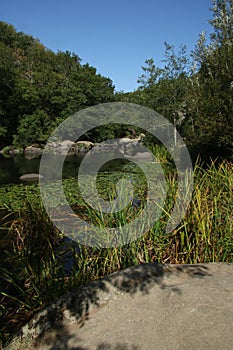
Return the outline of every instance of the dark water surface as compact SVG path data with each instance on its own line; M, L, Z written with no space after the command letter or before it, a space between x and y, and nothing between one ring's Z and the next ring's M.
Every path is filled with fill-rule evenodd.
M30 173L39 173L40 169L40 163L41 157L29 159L22 155L11 157L5 157L0 153L0 187L8 187L7 185L13 184L12 190L16 187L22 187L18 185L24 183L20 180L20 176ZM111 161L108 161L104 164L105 155L98 154L98 158L103 166L99 169L101 173L101 187L104 191L112 185L112 180L113 182L116 176L117 180L122 173L123 172L127 173L134 181L134 175L137 177L141 172L132 164L126 158L126 160L118 158ZM64 266L65 272L67 274L71 273L74 263L74 257L73 255L74 249L77 254L77 250L76 244L72 249L70 248L71 240L65 236L64 241L56 252L57 256L62 255L61 262ZM62 177L65 178L76 178L78 174L80 164L85 156L70 155L65 158L63 166ZM10 219L8 210L0 209L0 228L3 228L0 232L0 248L2 256L2 262L7 257L3 256L3 249L12 249L9 244L11 240L7 234L7 230L3 230L4 224L6 222ZM48 157L48 163L52 170L56 174L56 169L57 161L56 157L51 159ZM87 163L87 172L91 174L93 170L91 162ZM134 198L132 205L137 205ZM111 175L109 181L107 181L109 175ZM1 289L1 278L0 280L0 291ZM4 267L11 268L8 265ZM61 157L58 154L57 157ZM26 181L24 184L27 185Z
M5 157L0 153L0 185L9 184L16 184L21 183L20 176L30 173L39 173L40 163L40 157L29 159L22 155L11 157ZM78 167L81 162L83 158L82 156L71 155L66 157L63 168L63 177L65 178L77 176Z
M31 173L39 173L40 169L40 163L41 157L29 159L21 155L16 156L12 157L5 157L0 153L0 185L11 184L18 184L22 183L20 176ZM131 173L138 172L139 169L136 169L134 164L128 160L120 158L116 159L114 153L112 160L105 162L106 158L105 154L98 154L98 160L102 165L99 170L101 172L105 171L110 172L119 171L123 171L122 165L124 167L124 171ZM62 174L62 178L64 179L78 176L79 167L85 155L67 155L63 164ZM53 179L56 179L56 168L59 162L57 162L56 157L62 157L58 155L50 159L48 154L48 163ZM91 174L94 169L92 163L96 163L91 158L89 162L86 163L86 171ZM50 162L54 162L53 166Z

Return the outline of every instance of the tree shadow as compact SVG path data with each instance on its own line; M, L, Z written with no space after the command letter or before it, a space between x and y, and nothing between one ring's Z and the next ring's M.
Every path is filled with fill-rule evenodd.
M58 334L55 335L53 339L49 338L43 342L47 349L52 350L90 350L86 347L80 346L69 346L69 341L72 340L72 335L67 332L63 330L63 331ZM120 342L114 345L104 342L102 343L101 343L96 346L96 350L139 350L138 346L134 345L135 344L130 345L130 346L124 343ZM35 349L39 344L40 343L35 343ZM81 341L81 339L77 339L76 340Z
M110 344L106 343L102 343L97 346L96 350L139 350L139 349L136 345L132 345L129 347L128 345L121 343L116 344L115 346L111 346Z
M148 263L116 272L99 280L91 282L89 285L79 288L63 296L53 304L42 311L31 320L28 325L22 329L22 337L30 335L34 340L35 349L40 344L46 343L49 350L63 349L72 350L89 350L81 346L73 347L68 345L73 336L67 328L68 325L76 324L77 328L81 328L88 320L100 307L104 307L109 301L118 295L127 294L133 297L137 293L143 294L148 294L153 286L157 285L162 289L168 288L175 293L182 294L179 284L168 284L169 276L174 275L178 276L182 273L189 278L203 278L211 275L208 271L208 267L204 265L170 265L166 264ZM116 350L138 350L134 344L130 349L124 344L116 344L114 348L109 344L104 343L97 345L96 349L101 350L109 349Z

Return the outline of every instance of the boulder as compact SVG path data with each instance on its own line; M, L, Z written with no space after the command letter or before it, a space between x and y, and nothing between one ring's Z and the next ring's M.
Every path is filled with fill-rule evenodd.
M78 141L77 140L76 145L84 145L84 146L89 148L94 146L94 143L90 141Z
M43 150L41 148L33 146L33 145L29 146L24 149L24 151L25 156L38 156L42 154Z
M46 144L45 149L47 151L51 151L56 153L61 154L73 153L75 150L76 146L74 142L69 140L63 140L65 141L57 142L50 142Z
M39 174L35 173L28 173L30 174L25 174L21 176L20 175L20 180L23 181L37 181L43 178L43 176Z
M22 153L22 150L14 148L15 149L10 149L8 153L10 155L15 156L13 155L18 155Z
M140 145L142 141L142 139L141 134L139 137L132 139L125 137L126 138L122 138L118 141L119 151L120 153L125 155L132 156L141 151Z
M65 140L58 143L58 148L62 150L74 150L75 146L75 143L73 141L67 140Z
M76 141L75 152L78 153L86 152L88 151L94 147L94 143L93 143L89 141L78 141L77 143Z
M199 349L216 350L222 349L231 350L233 339L232 327L233 321L232 305L233 295L233 264L219 264L213 263L207 264L185 265L155 264L143 264L116 272L99 280L94 281L63 296L37 314L22 328L19 336L6 349L36 349L40 350L55 349L144 349L148 350L163 349L195 350Z
M22 153L22 149L19 149L12 146L7 146L3 148L0 152L0 154L3 154L5 156L13 156L18 155Z

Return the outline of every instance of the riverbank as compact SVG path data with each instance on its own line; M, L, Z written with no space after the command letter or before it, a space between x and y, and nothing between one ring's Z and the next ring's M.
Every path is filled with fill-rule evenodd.
M233 262L233 248L232 244L233 224L233 203L232 199L233 179L233 172L232 163L224 161L220 164L212 164L204 169L196 164L194 171L194 188L192 201L184 218L178 227L172 233L166 234L165 228L174 203L174 196L176 192L176 177L168 174L166 178L169 189L164 211L159 220L145 235L126 245L120 247L106 248L92 248L80 245L78 251L71 241L66 248L73 260L72 267L68 274L64 269L64 259L55 253L64 242L64 238L51 222L41 204L38 189L35 185L20 186L22 192L13 191L14 186L9 190L1 189L0 206L8 209L9 213L13 211L15 215L5 222L5 229L10 238L10 245L5 251L5 260L2 260L1 273L1 286L3 286L1 294L1 321L0 328L2 340L4 343L41 308L51 303L60 296L73 289L110 274L128 267L148 263L190 264L216 262ZM100 218L95 213L88 210L76 191L71 192L76 184L75 179L65 179L64 184L64 190L74 210L84 219L90 219L104 226L106 222L99 222ZM123 226L128 218L127 213L119 217ZM102 185L108 192L111 187L111 181L106 188L107 181Z

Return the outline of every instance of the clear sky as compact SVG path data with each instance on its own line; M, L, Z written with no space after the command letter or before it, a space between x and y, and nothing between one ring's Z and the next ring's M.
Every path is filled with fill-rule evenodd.
M0 9L0 20L5 21L15 27L17 31L22 31L37 38L48 48L56 52L59 50L75 52L82 59L82 63L88 63L96 68L98 73L111 78L117 91L132 91L138 88L137 79L142 73L141 67L147 58L154 58L155 63L159 66L164 53L164 40L173 45L178 49L180 44L186 44L189 51L193 49L200 33L204 30L209 33L211 29L207 21L211 18L210 8L212 4L211 0L96 0L1 0Z

